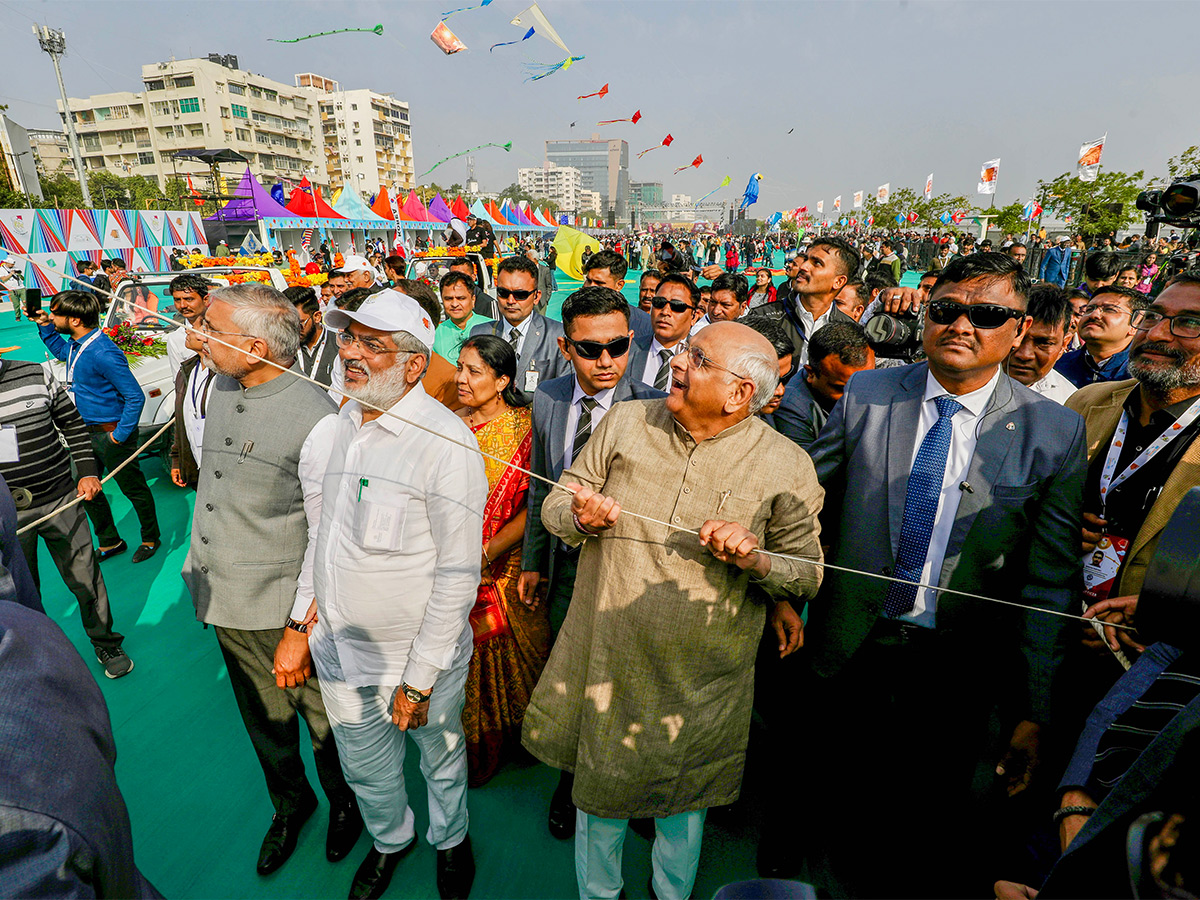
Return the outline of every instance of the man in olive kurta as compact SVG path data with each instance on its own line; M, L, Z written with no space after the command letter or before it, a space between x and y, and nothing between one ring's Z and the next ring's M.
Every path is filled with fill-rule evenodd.
M671 392L666 400L629 401L613 407L559 483L577 491L552 491L541 508L544 525L569 545L583 545L570 610L525 716L523 743L539 760L575 773L576 867L581 898L617 897L621 890L621 848L628 818L656 818L652 886L661 900L689 896L696 877L705 810L733 802L739 794L750 720L755 658L768 608L784 654L798 647L801 625L789 600L814 596L822 578L820 565L760 554L758 548L821 562L817 516L824 498L808 456L753 415L773 394L779 373L775 354L768 341L739 323L708 325L672 363ZM635 513L671 523L671 528L634 517ZM618 499L631 507L623 514Z

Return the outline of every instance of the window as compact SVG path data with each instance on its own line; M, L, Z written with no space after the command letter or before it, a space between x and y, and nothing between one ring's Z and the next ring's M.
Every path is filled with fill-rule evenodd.
M153 152L139 152L137 155L139 165L153 165L155 160Z
M285 146L290 149L298 149L299 143L296 139L292 138L285 138Z
M363 163L365 157L361 156L357 156L355 160L359 163Z
M194 76L176 76L174 79L174 88L180 88L193 87L195 84Z
M220 107L220 118L230 118L230 112L229 108L225 107Z
M163 79L158 79L145 82L145 87L147 91L161 91L165 89L165 83Z
M231 108L233 117L248 119L247 107L243 106L232 103Z
M236 127L235 132L236 139L240 141L250 141L250 133L247 129L237 128Z
M260 131L256 133L255 138L256 142L260 144L266 145L270 145L270 140L269 136L265 133Z
M134 139L132 130L119 130L114 133L116 141L121 143L125 143L127 142L132 143Z
M203 125L193 125L189 127L188 132L189 136L194 137L205 136L205 129Z
M172 110L172 106L170 101L156 101L152 103L152 113L156 116L166 116L171 114Z
M274 102L278 102L278 95L276 91L270 90L264 90L263 93L264 99Z
M200 111L200 104L198 98L186 98L179 101L180 113L194 113Z
M252 113L254 121L262 123L267 123L267 114L256 111Z
M101 147L99 136L94 134L82 135L82 143L84 151L99 151Z
M97 121L104 121L110 118L110 109L106 107L104 108L99 108L95 109L95 117Z
M351 104L351 109L355 111L358 109L356 102Z
M250 91L252 98L262 99L263 95L263 91L258 88L251 86Z
M245 86L231 82L229 82L228 87L230 93L237 95L245 95Z
M361 140L359 139L355 139L355 146L361 146L362 144Z
M290 98L284 97L279 97L279 104L282 106L286 106L291 102Z

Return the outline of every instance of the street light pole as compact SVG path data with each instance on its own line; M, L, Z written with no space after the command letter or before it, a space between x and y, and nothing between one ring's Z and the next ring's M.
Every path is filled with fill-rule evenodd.
M64 110L64 116L73 160L78 180L80 184L84 206L88 208L93 206L82 158L79 143L71 113L60 67L60 56L65 53L65 36L64 31L34 24L33 31L39 42L41 49L51 55L57 79Z

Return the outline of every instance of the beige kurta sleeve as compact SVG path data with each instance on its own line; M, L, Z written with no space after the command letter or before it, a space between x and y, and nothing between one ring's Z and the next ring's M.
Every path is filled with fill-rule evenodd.
M818 514L823 506L824 491L818 482L812 462L808 455L792 445L796 451L778 470L792 474L775 496L763 543L764 549L820 563L824 560L819 539L820 529ZM771 556L771 569L763 579L750 579L775 600L810 599L815 596L823 578L824 566Z

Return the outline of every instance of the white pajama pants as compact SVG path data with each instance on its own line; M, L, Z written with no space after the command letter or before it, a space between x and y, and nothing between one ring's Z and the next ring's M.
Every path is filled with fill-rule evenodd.
M623 886L622 867L623 847L628 825L628 820L599 818L577 810L575 849L577 879L581 900L602 900L619 897ZM706 809L655 819L656 835L651 852L654 892L660 900L687 900L691 895L698 869Z

